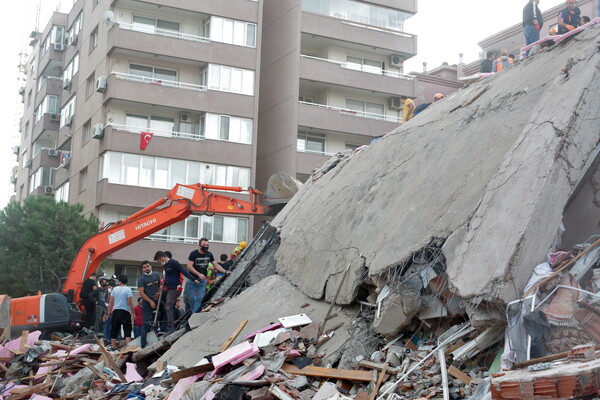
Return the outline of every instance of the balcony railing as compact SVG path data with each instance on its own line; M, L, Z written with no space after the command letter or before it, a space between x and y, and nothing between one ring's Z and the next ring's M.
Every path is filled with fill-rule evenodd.
M124 131L128 132L133 133L147 132L152 133L157 136L183 139L199 141L204 141L204 137L197 133L190 133L157 129L153 128L143 128L121 124L111 123L107 125L118 131Z
M140 83L170 87L188 90L199 91L203 92L208 90L205 85L200 85L176 81L160 79L155 78L118 72L114 72L114 71L109 74L112 75L117 79L131 81Z
M297 148L297 152L302 153L317 155L326 156L333 156L340 152L328 152L322 151L324 152L310 150L302 149Z
M299 101L299 104L304 105L318 107L323 109L334 110L339 112L340 114L350 116L365 118L397 123L402 123L402 118L400 117L386 115L354 110L338 107L308 102L303 101Z
M194 35L184 33L150 26L139 25L128 23L122 22L118 22L119 27L122 29L130 30L138 32L151 34L161 36L169 37L191 41L205 43L209 43L211 42L210 38Z
M383 75L388 77L395 78L403 79L409 81L414 81L415 77L411 75L403 74L397 71L384 70L380 68L348 62L343 62L311 56L305 55L301 55L302 58L312 59L315 60L322 61L338 65L342 68L344 68L364 72L379 75Z

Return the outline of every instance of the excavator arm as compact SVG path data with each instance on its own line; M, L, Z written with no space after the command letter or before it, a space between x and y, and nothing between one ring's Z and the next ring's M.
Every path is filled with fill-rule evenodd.
M192 214L211 214L215 213L224 214L268 215L270 209L260 204L260 197L263 192L250 188L245 190L240 187L219 186L198 184L190 185L184 185L178 184L164 197L129 217L109 225L100 232L89 238L80 248L75 256L63 287L63 292L76 303L79 301L82 284L96 270L99 265L108 255L168 226L184 219ZM247 192L249 197L248 201L225 195L214 191L237 193Z

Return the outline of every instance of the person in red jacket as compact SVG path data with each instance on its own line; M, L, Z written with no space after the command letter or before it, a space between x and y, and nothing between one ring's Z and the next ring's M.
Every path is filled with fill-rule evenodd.
M136 338L141 335L141 330L143 322L143 313L141 305L142 301L142 297L139 297L137 301L137 305L134 309L135 313L134 328L134 337Z

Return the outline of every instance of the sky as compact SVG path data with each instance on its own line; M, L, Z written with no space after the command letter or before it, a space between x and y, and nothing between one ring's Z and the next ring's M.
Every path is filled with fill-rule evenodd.
M438 67L444 62L455 65L459 60L459 53L463 53L466 64L479 58L480 47L476 43L495 33L520 22L526 0L506 0L500 1L478 0L418 0L418 13L405 23L405 31L417 35L418 55L405 62L405 72L421 72L423 68L422 63L426 61L428 70ZM22 106L18 92L18 88L25 85L18 75L19 53L30 51L28 36L35 28L38 14L40 30L44 28L52 12L56 10L68 12L73 0L21 0L12 3L6 10L4 23L0 25L0 36L6 39L3 43L5 62L0 64L0 79L4 90L0 92L0 120L4 122L4 128L0 136L0 209L4 208L13 193L13 186L10 182L11 170L18 164L11 148L19 143L18 123ZM544 11L564 2L564 0L540 0L539 8Z

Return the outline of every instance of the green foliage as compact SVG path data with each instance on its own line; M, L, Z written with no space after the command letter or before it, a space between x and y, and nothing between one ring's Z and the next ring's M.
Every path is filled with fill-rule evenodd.
M73 205L63 202L56 203L53 198L42 196L30 196L22 202L10 202L0 213L0 284L0 294L7 294L14 298L35 293L39 290L46 292L54 292L60 290L59 278L64 280L76 253L85 240L97 232L99 221L94 215L86 219L80 214L84 207L80 204Z

